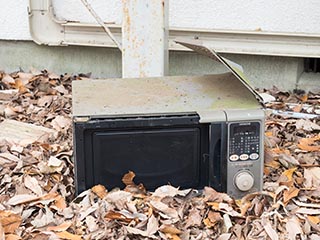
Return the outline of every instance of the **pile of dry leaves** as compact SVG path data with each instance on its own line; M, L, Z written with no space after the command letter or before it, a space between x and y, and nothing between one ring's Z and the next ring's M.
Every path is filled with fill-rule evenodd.
M207 186L202 193L195 190L182 190L168 185L160 187L154 192L147 192L141 184L137 185L133 182L134 173L130 172L124 176L125 190L115 189L108 191L100 184L74 198L72 150L71 101L71 81L83 79L88 76L56 75L43 71L30 73L18 72L10 74L0 72L0 239L32 239L36 240L53 239L194 239L319 239L320 227L320 121L317 117L320 112L320 95L310 93L298 92L290 94L276 89L262 91L275 97L273 102L267 104L270 113L266 121L266 144L264 192L250 194L239 200L235 200L223 193L219 193Z

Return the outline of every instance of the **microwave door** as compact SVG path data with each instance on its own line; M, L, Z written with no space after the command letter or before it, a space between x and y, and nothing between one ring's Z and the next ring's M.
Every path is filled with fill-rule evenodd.
M226 123L222 122L223 123L214 123L210 125L209 144L210 144L209 151L209 185L217 191L221 192L225 192L227 187L226 183L227 177L227 158L226 160L227 140Z

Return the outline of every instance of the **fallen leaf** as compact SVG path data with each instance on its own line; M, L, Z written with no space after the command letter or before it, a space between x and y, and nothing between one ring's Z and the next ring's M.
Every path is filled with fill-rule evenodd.
M176 196L179 192L179 189L169 185L163 185L165 186L158 187L152 195L154 197L158 197L162 198L167 197L172 197Z
M56 233L57 236L62 239L73 240L80 240L83 238L79 235L73 234L66 231L64 231Z
M296 168L297 167L286 170L282 173L282 175L287 177L288 181L287 179L288 182L292 181L292 177L293 173L298 169Z
M316 225L320 223L320 218L318 216L314 216L308 215L307 217L309 221L310 221Z
M302 104L298 104L300 105L296 105L293 109L293 112L301 112L302 108L303 110L303 105Z
M1 80L3 83L12 84L16 83L15 82L13 78L8 74L5 74Z
M173 226L164 225L160 227L160 231L164 233L166 233L174 235L178 235L182 233L182 231Z
M164 214L166 218L172 218L177 219L179 218L178 213L175 209L168 207L169 206L159 201L150 201L151 206L153 207L157 210Z
M215 224L223 219L221 216L221 214L219 212L211 211L211 209L208 213L207 217L210 221L211 223Z
M317 143L315 142L320 140L320 135L314 138L302 138L299 142L298 147L303 150L311 152L316 152L320 151L320 144L315 144Z
M131 171L128 172L128 173L123 176L122 181L126 186L135 185L137 185L133 182L134 176L135 178L135 173Z
M302 208L300 208L296 210L296 214L297 213L308 215L320 215L320 209L303 208Z
M5 240L5 234L3 226L2 228L1 218L0 219L0 240Z
M296 236L299 234L303 234L303 232L300 226L300 223L296 217L293 217L289 219L286 224L286 230L288 233L289 240L296 240Z
M10 211L4 211L0 210L0 222L4 232L6 234L10 233L14 233L16 230L20 225L22 221L22 220L21 216Z
M91 188L92 192L96 194L99 198L103 199L107 194L107 192L106 188L102 185L97 185Z
M43 193L42 189L39 184L40 183L36 180L37 179L28 175L26 175L24 179L24 182L25 186L38 196L44 195L43 194Z
M60 167L62 164L64 162L55 157L51 156L50 157L48 162L48 166L51 167Z
M23 239L19 236L15 234L7 234L4 239L7 240L20 240ZM0 238L1 240L1 236Z
M157 232L159 228L159 224L157 219L152 215L149 219L147 225L147 230L148 236L152 236L153 235Z
M35 228L41 228L49 225L53 223L54 221L54 215L52 211L46 206L45 205L44 211L40 211L38 215L30 222Z
M60 210L62 210L66 208L67 206L65 199L60 195L59 195L53 200L55 200L54 205Z
M217 239L218 240L226 240L230 239L230 238L232 234L233 233L224 233L220 235Z
M67 230L72 224L72 222L68 221L66 222L65 222L57 226L51 226L47 227L47 231L62 232Z
M188 217L185 223L185 227L188 228L192 226L200 227L198 226L200 226L202 221L202 217L199 210L195 208L194 208L190 210Z
M210 187L205 187L204 190L204 194L205 198L204 201L211 202L226 202L230 203L234 200L232 198L225 193L222 193L218 192L212 188Z
M297 196L298 196L298 195L300 191L300 190L296 188L293 186L292 186L288 189L290 190L284 190L283 198L283 202L286 204L293 198Z
M308 94L303 94L305 95L299 96L299 98L304 104L308 99Z
M98 220L94 217L90 215L86 217L85 222L88 228L89 232L93 232L98 230L99 229L99 225L97 224Z
M118 212L112 211L108 211L105 216L106 219L114 220L118 220L123 221L129 223L133 220L135 219L132 218L128 218L122 214Z
M228 214L224 214L223 217L225 229L226 232L229 232L229 230L233 225L231 221L230 216Z
M309 131L320 130L320 125L319 125L315 123L310 120L301 119L297 121L296 124L295 123L297 129L302 129L306 131Z
M107 201L116 205L118 209L123 209L126 203L129 202L132 197L132 194L128 192L124 191L112 191L110 192L109 192L105 199Z
M148 236L150 235L146 232L148 231L145 231L135 228L127 226L125 226L125 228L129 233L137 235L142 235L140 236L147 237L157 239L157 237L153 236Z
M17 205L26 203L35 201L39 199L39 197L34 195L28 194L24 194L18 195L18 194L14 196L7 201L7 204L10 205Z
M51 124L53 128L59 131L60 131L71 126L71 119L69 118L67 118L63 116L57 116L52 120Z
M278 240L279 238L278 234L277 233L271 225L269 221L265 219L263 225L263 227L266 232L271 239L272 240Z

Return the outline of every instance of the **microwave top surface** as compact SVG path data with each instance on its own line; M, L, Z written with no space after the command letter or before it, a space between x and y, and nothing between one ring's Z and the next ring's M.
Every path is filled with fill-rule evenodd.
M112 116L131 115L145 115L194 112L198 113L203 112L215 112L227 109L235 109L242 110L259 109L262 107L255 97L231 72L222 74L199 76L139 78L128 78L89 80L74 81L72 85L73 91L73 117L91 117L95 118Z

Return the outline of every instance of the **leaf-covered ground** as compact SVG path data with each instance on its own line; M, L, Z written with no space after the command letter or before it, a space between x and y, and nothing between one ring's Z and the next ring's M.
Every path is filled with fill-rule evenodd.
M32 239L36 240L57 239L193 239L320 239L320 117L320 94L300 91L293 93L282 92L276 89L260 90L276 97L273 101L267 104L268 114L266 122L264 188L262 192L250 194L237 201L223 193L219 193L208 187L202 192L191 190L182 190L168 185L160 187L154 192L147 192L142 185L134 183L134 173L130 172L122 178L127 187L123 189L106 190L102 185L95 186L74 198L73 164L72 160L71 81L86 80L87 75L57 75L44 71L40 72L34 71L30 73L19 72L8 74L0 72L0 129L3 123L26 123L44 127L41 137L35 139L32 132L29 139L18 129L16 138L0 133L0 239Z

